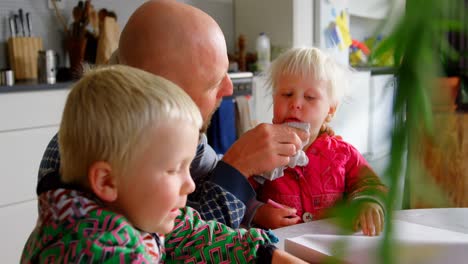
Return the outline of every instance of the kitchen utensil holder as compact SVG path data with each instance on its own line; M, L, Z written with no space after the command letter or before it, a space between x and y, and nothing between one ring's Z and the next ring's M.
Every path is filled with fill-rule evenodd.
M42 38L38 37L13 37L8 39L8 47L9 59L10 65L14 72L16 80L32 80L37 79L37 72L38 74L37 65L38 51L43 49Z
M72 73L75 77L79 77L82 74L83 70L83 65L85 54L87 42L87 38L83 36L71 36L67 38L67 50L69 55L70 63L70 68Z

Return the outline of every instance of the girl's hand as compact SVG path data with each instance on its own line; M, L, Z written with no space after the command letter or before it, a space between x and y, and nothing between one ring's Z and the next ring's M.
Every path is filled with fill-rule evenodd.
M296 215L296 209L287 207L281 208L277 208L269 204L264 204L258 208L254 217L253 222L257 225L263 228L270 229L274 229L291 225L296 224L300 221L300 217Z
M370 236L374 236L378 235L382 232L384 225L384 216L383 211L380 205L374 202L365 202L361 207L359 216L355 221L354 228L356 232L360 227L364 235Z

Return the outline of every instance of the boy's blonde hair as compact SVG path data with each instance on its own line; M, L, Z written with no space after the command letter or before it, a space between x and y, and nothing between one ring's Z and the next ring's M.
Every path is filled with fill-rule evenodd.
M163 78L138 69L120 65L116 65L90 71L73 87L67 99L62 118L58 138L61 159L60 170L63 182L88 187L87 174L90 167L95 161L104 161L110 163L113 169L121 173L125 173L145 143L147 137L153 128L168 122L190 122L198 131L202 125L202 119L199 109L187 94L175 84Z
M293 48L281 54L272 64L267 74L267 81L273 90L273 94L277 91L279 78L285 74L297 76L301 78L312 76L317 81L324 81L328 82L328 93L332 102L333 106L337 107L341 101L348 86L350 69L338 63L334 59L317 48L313 47L302 47L298 48Z

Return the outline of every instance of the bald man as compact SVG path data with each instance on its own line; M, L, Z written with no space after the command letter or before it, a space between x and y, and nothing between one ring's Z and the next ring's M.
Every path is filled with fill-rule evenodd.
M232 83L227 73L228 65L227 51L224 36L218 25L209 15L192 6L172 1L147 1L133 13L122 32L117 55L119 63L135 67L166 78L177 84L188 93L200 109L204 122L204 133L208 126L212 115L219 105L223 97L231 95L233 91ZM281 209L262 204L255 199L255 193L247 179L251 176L288 164L289 160L301 146L301 142L308 137L307 133L283 126L263 124L244 134L225 154L221 161L207 142L206 136L202 134L196 157L191 166L191 173L196 185L196 190L189 198L188 204L200 212L203 218L207 220L213 219L235 228L239 227L242 221L248 227L258 208L265 214L271 214L271 219L278 227L296 223L287 217L296 213L294 209ZM60 186L58 173L59 165L59 155L57 149L56 136L50 143L41 162L37 192L39 194Z

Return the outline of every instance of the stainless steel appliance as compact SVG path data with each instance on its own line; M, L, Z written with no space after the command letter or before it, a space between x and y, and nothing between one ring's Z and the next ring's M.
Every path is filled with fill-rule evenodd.
M41 50L38 54L38 80L40 83L55 84L56 80L57 60L57 54L52 50Z

